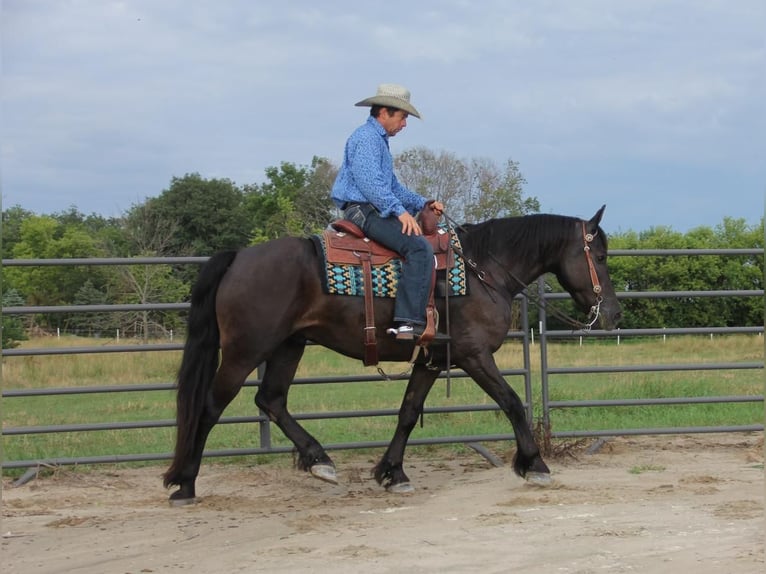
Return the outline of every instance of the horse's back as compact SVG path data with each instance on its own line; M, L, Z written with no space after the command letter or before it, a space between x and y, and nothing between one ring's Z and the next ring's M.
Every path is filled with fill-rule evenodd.
M283 323L297 320L297 316L306 311L305 307L321 293L317 255L311 240L297 237L286 237L242 249L237 254L219 286L217 297L217 313L220 321L245 326L242 328L271 328L277 320Z
M227 287L232 284L245 283L251 287L255 284L276 287L285 287L289 284L304 281L310 275L318 276L317 254L310 239L295 237L284 237L264 243L248 247L239 251L232 263L221 287Z
M303 237L286 236L243 248L239 250L238 256L248 258L275 257L279 257L287 253L300 252L306 249L312 253L314 252L311 240Z

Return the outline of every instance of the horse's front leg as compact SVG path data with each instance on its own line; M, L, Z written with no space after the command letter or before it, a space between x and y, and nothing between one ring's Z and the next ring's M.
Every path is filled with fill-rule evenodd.
M266 363L264 376L255 400L256 405L267 414L270 418L294 444L298 452L297 465L299 469L308 471L315 477L337 485L337 477L334 464L320 443L297 422L287 409L287 395L305 348L305 342L301 340L289 340L282 344L270 357Z
M431 370L422 365L415 365L411 374L398 415L398 424L392 440L382 458L373 470L374 476L378 483L386 487L389 492L403 493L410 492L414 489L403 469L403 461L404 453L409 436L415 425L422 411L425 400L440 371Z
M498 404L512 424L517 445L517 450L513 463L514 472L528 481L540 485L550 484L550 470L543 460L527 419L523 403L517 393L512 389L501 375L491 354L474 355L467 361L462 362L459 366L463 368L486 393Z

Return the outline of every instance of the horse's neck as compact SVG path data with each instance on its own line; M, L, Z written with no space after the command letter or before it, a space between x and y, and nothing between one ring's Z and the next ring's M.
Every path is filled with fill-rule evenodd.
M487 254L476 258L477 267L476 271L480 273L483 271L491 276L498 285L502 285L512 297L518 294L527 286L546 273L555 270L556 262L549 255L549 250L544 248L536 249L534 253L530 251L523 253L515 253L511 247L500 254L490 250Z
M566 225L568 218L546 215L537 215L493 220L478 225L483 227L478 232L477 244L471 241L472 229L468 229L469 252L477 263L477 271L488 270L497 282L505 285L511 295L516 295L525 287L547 272L556 271L562 249L563 233L550 233L551 228L558 228ZM502 236L502 241L497 240Z
M512 297L521 292L524 288L546 272L546 267L542 260L536 261L532 261L529 259L519 260L515 260L511 257L502 263L502 270L505 286Z

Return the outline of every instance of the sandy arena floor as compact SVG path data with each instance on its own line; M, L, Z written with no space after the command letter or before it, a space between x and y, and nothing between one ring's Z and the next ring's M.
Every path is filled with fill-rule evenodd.
M341 573L376 572L502 573L522 571L554 573L764 573L764 450L762 433L611 439L596 453L547 460L556 478L552 488L532 487L513 475L509 466L495 468L473 453L446 461L413 456L406 459L408 473L417 489L412 495L388 494L368 476L375 459L352 453L334 453L342 485L332 486L296 470L274 466L224 466L205 461L198 483L199 505L171 509L160 478L164 468L128 469L118 466L87 474L64 469L16 488L3 482L2 565L3 574L68 573L77 574L195 572L326 572ZM504 445L490 444L489 449L505 458Z

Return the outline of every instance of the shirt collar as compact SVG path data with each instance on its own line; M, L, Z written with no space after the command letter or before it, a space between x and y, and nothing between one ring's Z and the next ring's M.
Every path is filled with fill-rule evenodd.
M382 136L387 143L389 137L387 132L374 116L369 116L367 122L369 124L371 124L378 134Z

